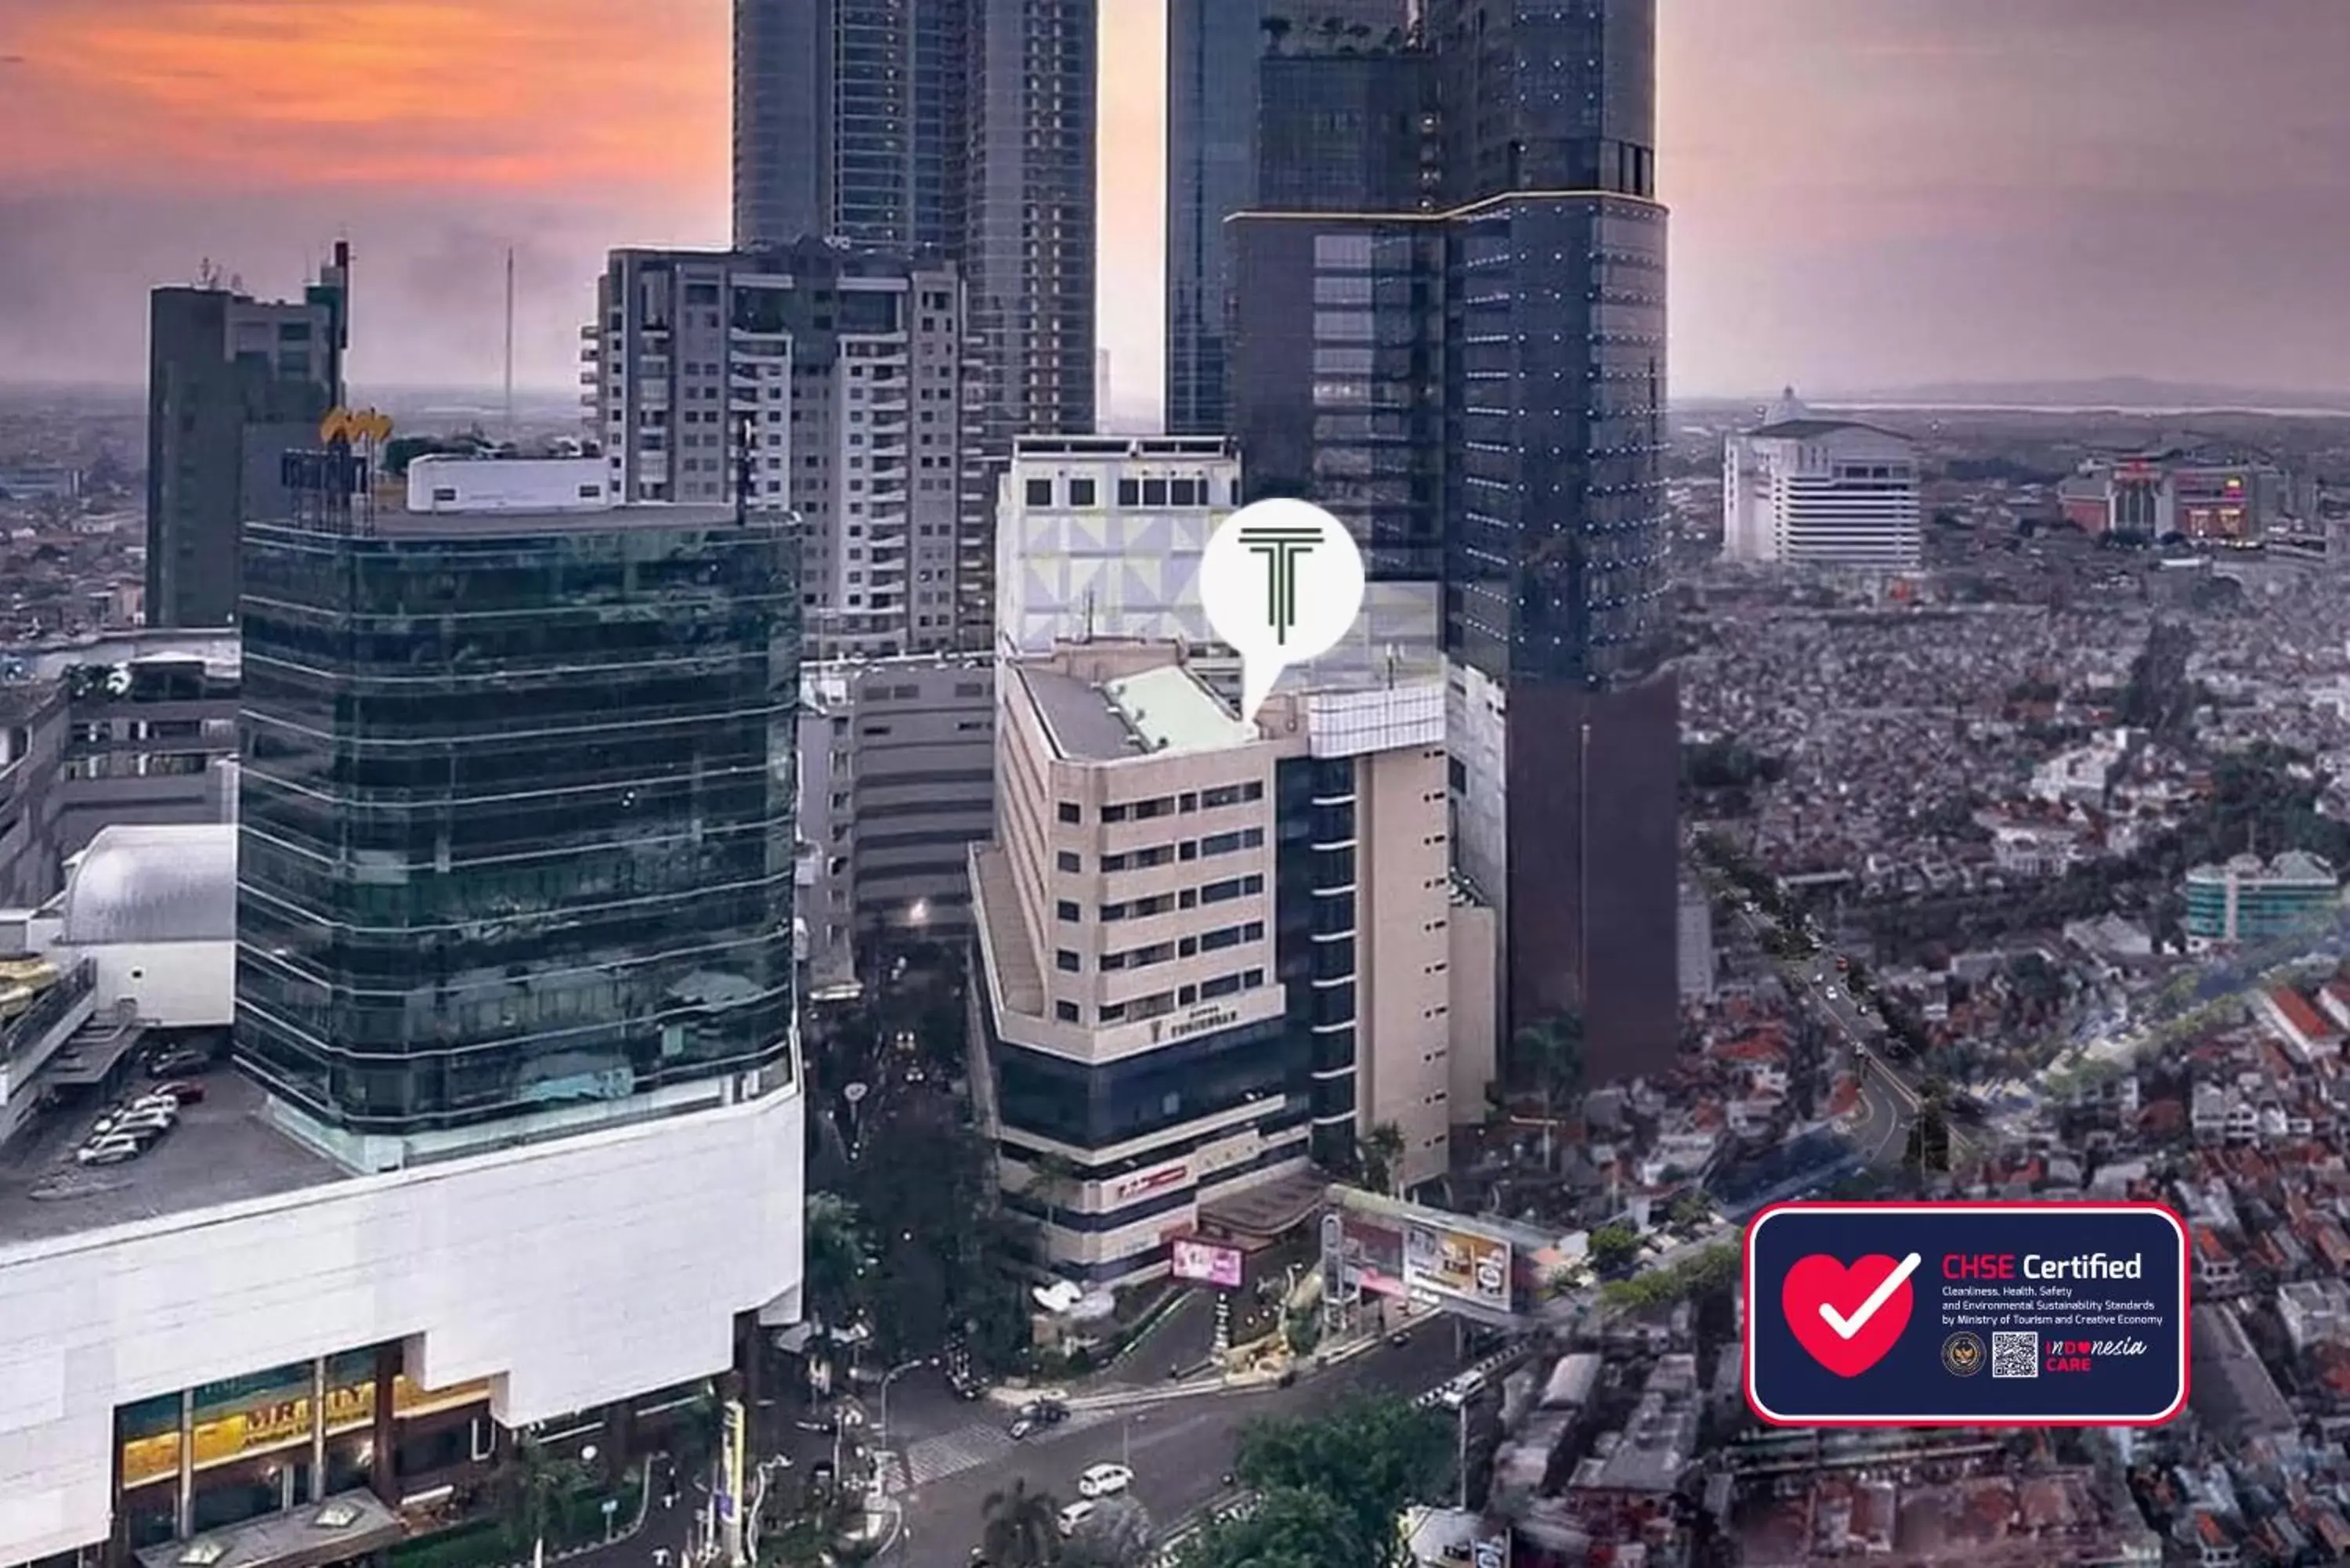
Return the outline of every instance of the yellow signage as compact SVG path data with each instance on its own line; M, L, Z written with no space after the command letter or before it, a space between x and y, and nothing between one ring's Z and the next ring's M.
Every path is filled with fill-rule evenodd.
M381 442L389 439L394 425L389 416L371 409L357 410L338 408L326 415L319 427L319 437L322 442L330 445L338 441L354 444L363 441Z
M276 1400L197 1422L192 1433L192 1468L200 1470L264 1452L308 1443L313 1436L312 1402L307 1397ZM121 1450L122 1487L130 1488L178 1474L181 1437L174 1431L125 1443ZM440 1390L424 1390L402 1375L395 1380L394 1415L405 1418L488 1400L490 1390L487 1382L472 1382ZM366 1428L375 1417L375 1385L371 1382L328 1390L325 1409L328 1436Z

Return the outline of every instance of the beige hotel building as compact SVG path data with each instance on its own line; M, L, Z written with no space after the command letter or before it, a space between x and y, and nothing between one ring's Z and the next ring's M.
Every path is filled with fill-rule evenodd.
M1455 962L1466 957L1469 1027L1491 1033L1491 922L1462 946L1450 877L1441 677L1273 697L1253 723L1240 721L1220 679L1170 643L1088 642L1003 662L998 683L995 837L971 851L979 976L972 1003L991 1070L975 1077L1012 1202L1046 1226L1053 1260L1068 1278L1111 1284L1165 1272L1170 1241L1238 1196L1345 1164L1357 1137L1392 1123L1405 1145L1397 1182L1407 1189L1444 1172L1455 1038Z

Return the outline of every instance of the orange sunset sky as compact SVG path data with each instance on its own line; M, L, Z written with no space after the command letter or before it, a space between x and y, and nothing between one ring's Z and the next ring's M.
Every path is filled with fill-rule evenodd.
M2350 0L1661 0L1661 192L1674 209L1673 378L1690 393L1985 378L2138 374L2287 389L2350 384L2350 314L2339 303L2350 247ZM359 256L357 377L386 384L485 385L497 379L502 254L514 244L523 282L521 377L534 386L570 385L575 337L603 250L617 244L723 244L727 214L729 5L711 0L0 0L0 379L136 380L143 369L143 291L214 258L260 293L287 291L329 240L347 234ZM1161 0L1103 0L1103 331L1121 408L1155 407L1159 367Z

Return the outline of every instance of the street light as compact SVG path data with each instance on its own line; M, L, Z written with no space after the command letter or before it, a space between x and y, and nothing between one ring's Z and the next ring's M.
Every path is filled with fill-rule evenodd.
M903 1374L921 1367L937 1366L938 1358L933 1356L911 1359L889 1370L880 1380L878 1401L879 1417L875 1428L875 1437L886 1441L889 1438L889 1394L891 1384Z

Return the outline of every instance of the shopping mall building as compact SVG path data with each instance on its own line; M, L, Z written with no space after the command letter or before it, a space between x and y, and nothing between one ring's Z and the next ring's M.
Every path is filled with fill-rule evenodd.
M296 1568L362 1559L446 1516L525 1431L552 1451L609 1465L643 1448L799 1306L804 1122L792 1013L794 595L782 531L692 509L516 505L510 486L494 516L411 511L247 528L242 774L232 823L104 828L39 910L0 911L0 1561L195 1568ZM126 1163L76 1161L97 1113L142 1087L156 1052L187 1044L221 1053L176 1127ZM487 595L499 615L432 614L436 601ZM578 474L560 473L547 495L579 495Z

